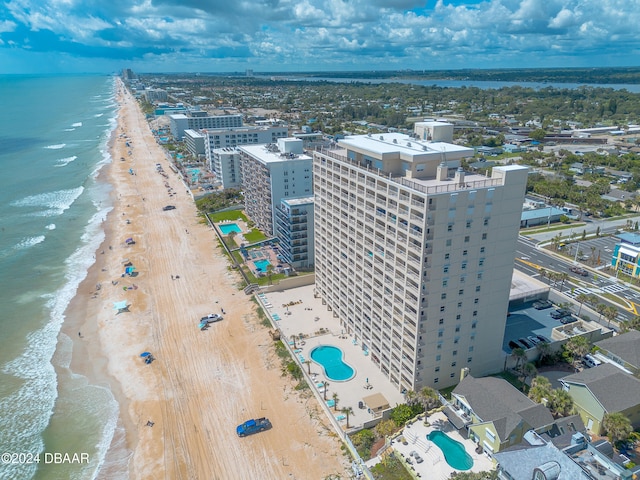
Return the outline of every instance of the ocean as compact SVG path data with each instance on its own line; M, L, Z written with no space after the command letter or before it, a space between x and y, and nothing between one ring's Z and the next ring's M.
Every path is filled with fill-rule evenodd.
M107 143L116 124L115 78L106 76L48 76L0 75L0 209L0 365L0 479L97 479L105 465L107 450L117 432L118 405L107 386L91 384L88 379L69 369L72 340L60 332L65 310L94 261L94 254L104 238L103 221L112 207L109 184L98 180L100 169L111 162ZM56 456L66 454L85 454L75 459Z

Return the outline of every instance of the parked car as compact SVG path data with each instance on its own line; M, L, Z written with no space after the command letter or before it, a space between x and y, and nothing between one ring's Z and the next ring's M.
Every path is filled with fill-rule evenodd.
M578 319L575 317L571 315L567 316L560 318L560 322L563 324L568 324L576 322Z
M262 417L263 418L253 419L249 420L237 426L236 429L238 436L242 437L266 430L271 429L272 425L268 418Z
M542 343L551 343L551 341L546 337L542 335L536 335L536 336L540 341Z
M516 348L522 348L518 343L512 340L510 340L508 344L509 348L513 349L512 350Z
M173 205L168 205L164 207L163 206L163 211L173 210L177 208Z
M533 303L533 307L538 310L541 310L549 308L553 306L552 302L548 300L539 300Z
M567 316L571 315L571 311L566 309L561 308L555 310L550 313L551 317L555 319L560 319Z
M602 362L593 356L589 354L586 354L583 358L582 363L588 368L592 368L601 365Z
M528 336L527 339L533 346L537 346L537 345L542 342L534 335L530 335L532 336Z
M524 338L520 338L519 340L518 338L518 343L520 343L526 349L531 349L533 346L528 340Z
M216 313L212 313L205 316L201 318L201 322L212 323L217 322L223 320L223 319L222 315Z

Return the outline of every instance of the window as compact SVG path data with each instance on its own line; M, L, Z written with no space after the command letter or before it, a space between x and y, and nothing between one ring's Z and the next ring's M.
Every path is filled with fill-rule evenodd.
M441 355L436 355L436 361L440 361L441 359Z
M457 363L458 362L452 362L451 365L451 367L456 367Z
M448 273L449 269L449 266L447 265L446 264L443 268L443 272L446 273Z
M485 247L481 247L480 249L480 253L484 253L485 251Z
M455 332L458 333L456 332L460 332L460 327L461 329L460 325L457 325L455 328Z
M442 282L442 286L445 287L448 285L448 279L444 279Z
M464 294L464 290L462 289L459 290L459 295L463 295Z
M482 236L482 240L486 240L487 238L487 233L483 233Z
M453 231L452 230L453 225L451 224L449 224L447 230L449 232Z
M445 260L448 260L450 258L450 254L448 253L446 253L445 256Z
M456 320L460 320L461 319L461 315L459 314L457 315L456 316Z
M456 356L458 352L456 351L458 350L454 350L453 352L452 350L452 355L455 356Z
M441 295L441 299L446 299L446 293L442 293Z
M438 337L441 338L443 337L443 332L441 331L438 332Z
M463 256L469 255L468 254L468 250L463 250Z
M435 378L434 381L434 383L438 383L439 382L439 378Z
M473 315L472 316L476 317L478 312L477 311L473 311Z
M477 325L477 322L473 322L472 325L472 329L475 329Z
M458 302L457 305L458 308L461 308L462 306L462 302Z
M467 221L466 224L466 228L470 228L472 223L471 221Z
M452 245L452 241L451 239L447 239L446 242L446 246L450 246Z
M434 368L435 372L439 372L440 371L440 367L439 366Z
M488 226L489 220L488 218L485 218L483 224L484 226Z
M468 357L467 359L467 363L471 363L472 361L472 357Z
M479 266L483 266L484 264L484 258L481 258L479 261Z
M465 236L464 238L464 242L467 243L470 241L470 237L469 236Z
M445 310L445 306L441 306L440 309L441 312L444 312Z
M474 348L474 346L470 346L468 350L470 351L468 352L473 352Z
M479 272L477 275L477 279L480 280L482 279L483 273L484 272Z
M467 262L463 262L461 265L462 270L463 269L466 269L467 265Z
M444 321L444 319L442 318L440 319L439 320L439 325L443 325Z
M479 285L477 285L475 290L476 292L480 292L480 288L481 289Z

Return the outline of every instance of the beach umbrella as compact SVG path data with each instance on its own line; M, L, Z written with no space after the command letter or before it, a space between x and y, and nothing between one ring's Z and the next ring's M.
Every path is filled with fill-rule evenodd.
M142 358L150 356L152 354L149 352L144 352L140 354L140 357L144 357Z

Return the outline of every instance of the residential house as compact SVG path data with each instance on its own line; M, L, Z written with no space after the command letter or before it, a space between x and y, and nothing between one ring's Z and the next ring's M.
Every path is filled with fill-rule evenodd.
M636 330L631 330L629 332L606 339L594 344L599 348L599 354L609 359L632 373L636 375L640 374L640 332Z
M604 363L596 367L585 369L581 372L570 375L559 380L565 389L573 399L576 411L580 415L588 430L596 434L603 434L602 424L605 414L619 412L628 417L634 427L640 426L640 380L609 363Z
M550 430L554 422L553 416L545 406L534 402L504 379L491 377L477 378L467 374L455 388L452 392L452 401L456 409L463 412L461 416L468 431L468 437L481 446L485 452L491 455L521 442L526 432L533 430L539 433ZM460 418L450 409L445 412L450 420L456 425L456 417Z

